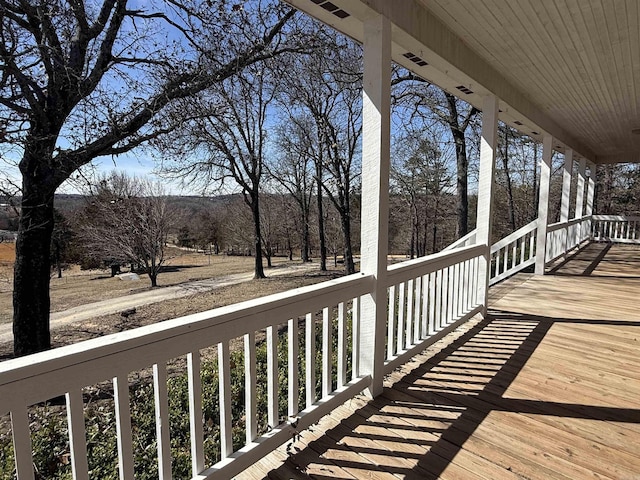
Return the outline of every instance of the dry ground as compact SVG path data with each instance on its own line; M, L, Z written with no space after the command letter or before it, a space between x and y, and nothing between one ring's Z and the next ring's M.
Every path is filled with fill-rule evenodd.
M119 314L108 315L57 328L52 331L52 347L57 347L198 312L331 279L341 275L341 271L322 272L312 269L295 273L286 277L277 277L251 281L236 285L224 287L208 292L140 307L135 314L126 319ZM108 271L80 271L77 267L64 273L62 279L51 279L52 311L60 311L87 303L121 296L149 289L149 279L143 276L139 282L129 282L110 277ZM159 285L166 286L196 280L253 271L253 257L205 256L201 254L186 253L175 250L178 254L168 262L170 268L159 275ZM5 279L3 284L0 279L0 322L10 322L12 313L10 280ZM0 344L0 360L12 358L12 344ZM277 257L274 261L274 268L283 267L291 263L285 259Z
M151 289L147 275L141 275L140 281L123 281L117 278L110 278L110 270L100 270L82 271L76 266L63 272L63 279L51 278L51 312L57 312L85 304L122 296ZM176 249L170 249L170 258L167 262L166 269L158 277L158 286L169 286L191 281L225 276L231 274L249 272L253 269L253 257L217 255L208 255L186 252ZM12 317L12 262L0 261L0 323L10 322ZM0 244L4 257L13 259L13 244ZM273 258L274 268L288 264L287 258Z

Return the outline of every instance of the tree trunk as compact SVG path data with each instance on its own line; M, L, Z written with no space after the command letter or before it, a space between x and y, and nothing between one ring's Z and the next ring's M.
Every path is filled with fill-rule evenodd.
M254 233L255 237L254 240L255 254L254 277L256 279L261 279L266 278L262 262L262 242L261 229L258 194L256 193L252 197L251 206L254 224Z
M468 159L466 153L466 142L464 133L459 130L452 127L451 130L455 142L457 171L456 176L456 192L457 229L457 236L460 238L468 233Z
M320 271L327 271L327 266L326 264L327 254L325 232L323 207L322 190L322 167L320 162L316 162L317 188L317 199L318 221L319 238L320 248Z
M50 302L49 294L51 261L50 256L51 241L54 223L54 187L49 188L44 185L41 178L33 178L28 174L23 174L23 193L16 245L16 254L14 270L14 283L13 302L14 314L13 318L14 352L15 356L22 356L51 349L49 324Z
M305 263L310 261L309 250L310 252L310 237L309 218L309 214L308 209L303 209L303 218L302 224L303 228L302 235L302 239L301 260Z
M345 242L344 247L344 254L345 272L347 275L355 273L355 265L354 263L351 236L350 215L348 211L341 215L341 224L343 232Z

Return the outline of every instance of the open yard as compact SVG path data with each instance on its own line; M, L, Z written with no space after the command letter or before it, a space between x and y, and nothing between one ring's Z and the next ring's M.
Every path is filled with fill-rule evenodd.
M106 315L52 329L52 346L57 347L84 340L230 304L319 282L340 276L343 271L320 272L316 265L312 264L309 270L298 270L288 275L250 281L184 297L138 307L135 314L125 318L118 314ZM140 281L126 281L110 277L109 271L81 271L77 266L64 272L62 279L52 278L51 283L52 312L61 311L84 304L127 295L150 289L148 278L142 275ZM253 271L253 257L217 255L208 256L181 251L176 249L164 272L158 278L160 287L186 282ZM0 323L9 323L12 318L12 301L11 288L12 264L5 263L0 272ZM273 269L266 269L266 275L290 265L299 265L299 261L290 262L285 258L274 258ZM12 358L12 343L0 344L0 359Z
M63 279L51 278L51 311L56 312L89 303L127 295L151 289L148 277L141 275L139 281L124 281L117 278L110 278L110 270L100 270L82 271L76 266L63 272ZM167 262L165 270L158 277L159 287L174 285L186 282L248 272L252 272L254 257L215 255L205 255L172 249L170 258ZM6 260L0 264L0 323L10 322L12 315L12 263ZM0 244L6 258L13 260L13 244ZM289 264L287 258L273 258L274 268L281 268ZM268 268L265 273L269 275Z

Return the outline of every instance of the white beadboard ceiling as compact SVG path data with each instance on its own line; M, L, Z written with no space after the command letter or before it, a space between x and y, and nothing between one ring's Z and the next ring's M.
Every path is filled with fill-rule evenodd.
M539 139L543 132L553 134L558 149L573 148L577 154L597 163L640 161L640 135L631 133L633 129L640 129L640 0L330 0L287 0L292 4L358 40L362 40L362 21L374 11L386 15L392 22L394 60L475 105L482 106L481 95L491 92L500 97L501 119ZM402 55L409 51L429 63L421 67ZM331 12L331 3L350 15L341 19Z

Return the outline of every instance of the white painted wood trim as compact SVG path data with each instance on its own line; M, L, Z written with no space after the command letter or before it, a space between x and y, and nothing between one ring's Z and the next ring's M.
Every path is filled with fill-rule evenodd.
M266 331L267 345L267 377L268 417L268 423L269 427L274 428L279 424L279 412L278 410L279 404L278 359L278 331L277 326L269 326Z
M133 444L130 411L128 377L124 374L113 378L114 397L115 405L118 457L118 467L120 480L134 480Z
M233 453L232 422L231 393L230 347L228 342L226 341L218 344L218 364L219 386L220 433L220 440L221 458L225 459Z
M359 331L360 358L359 362L360 374L371 375L372 381L368 394L375 397L382 392L385 349L384 333L387 311L387 285L386 280L388 237L389 198L391 91L391 26L388 18L381 15L373 15L363 22L363 61L364 65L363 84L362 149L362 198L366 198L361 211L361 272L373 277L373 286L369 293L362 297L361 327Z
M204 469L204 428L202 404L201 356L198 349L187 354L187 372L188 382L189 404L190 431L192 474L195 476ZM219 372L222 372L224 366L220 363L221 351L219 344L218 349ZM222 384L222 376L221 378L220 392L221 398L225 391ZM221 437L224 437L224 426L221 422ZM227 351L227 366L229 356Z
M159 480L171 480L172 476L170 440L170 426L168 400L167 371L165 363L153 365L154 404L155 410L156 435L157 441L158 470Z
M316 322L312 313L307 313L305 320L305 392L306 406L307 408L313 405L316 401L316 378L315 380L316 362L315 348L316 342Z
M19 480L34 480L34 471L32 455L32 444L28 413L26 403L20 403L11 410L11 425L13 437L14 459L17 476Z
M563 177L560 218L560 223L569 220L570 199L573 164L573 150L567 149L564 154Z
M245 378L245 399L246 433L246 444L251 443L257 436L257 377L256 354L256 336L254 332L250 332L244 335L244 356Z
M84 418L84 403L81 389L74 389L73 391L66 394L66 398L67 420L71 455L72 473L74 480L82 480L88 478L87 443Z
M478 185L478 201L476 227L476 243L484 246L483 256L479 259L479 270L478 297L483 305L487 306L489 280L491 267L490 262L490 248L492 235L493 213L493 196L495 181L495 163L497 144L498 116L498 98L493 95L488 95L483 99L482 118L482 130L480 152L480 161Z
M338 331L337 354L337 387L340 388L344 386L347 382L347 337L346 306L346 302L340 302L338 305Z
M322 331L322 398L326 397L332 392L332 323L330 315L329 308L325 307L323 310Z
M549 135L545 135L543 143L543 151L540 175L540 188L538 210L538 221L536 243L536 250L535 273L538 275L544 275L545 271L546 257L547 227L548 222L549 200L550 176L553 148L553 138Z
M288 322L288 416L292 418L296 417L298 413L298 400L299 378L298 370L299 352L298 325L297 318L291 318Z

